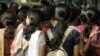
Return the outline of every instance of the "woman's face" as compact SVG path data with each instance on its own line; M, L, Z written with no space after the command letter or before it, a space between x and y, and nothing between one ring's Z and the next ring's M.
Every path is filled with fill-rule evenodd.
M27 15L26 21L26 25L29 25L30 24L30 20L28 16Z

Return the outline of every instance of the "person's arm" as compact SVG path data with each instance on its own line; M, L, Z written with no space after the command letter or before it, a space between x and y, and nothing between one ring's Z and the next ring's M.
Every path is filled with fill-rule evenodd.
M14 34L14 38L10 46L10 50L11 56L15 55L14 54L14 50L12 50L16 47L14 45L16 44L14 43L17 39L17 37L16 37L19 31L16 29Z
M41 45L43 46L39 47L39 56L46 56L46 51L45 53L46 49L46 45Z
M91 40L90 36L88 40L87 38L87 41L84 47L84 48L83 52L86 53L89 48Z
M100 48L100 44L93 43L89 44L93 47ZM100 31L99 31L95 33L100 33Z
M82 37L83 36L79 33L81 32L76 31L74 32L73 33L74 43L73 52L73 56L79 56L80 52L80 41Z
M100 48L100 44L92 43L91 46L93 47Z
M81 40L80 45L80 54L81 56L85 56L86 53L90 45L90 43L91 39L89 38L90 39L85 38ZM84 45L84 43L85 43L85 44Z
M41 33L39 39L39 56L46 56L46 46L44 34Z
M79 56L79 45L75 45L74 48L74 56Z
M20 31L16 29L14 34L14 38L13 42L15 42L17 38L18 37L16 37L19 32Z
M85 54L89 48L92 37L96 34L100 32L92 32L89 37L89 40L88 38L86 42L84 41L86 43L83 51L84 51ZM100 45L92 44L92 45L96 47L100 47Z
M83 49L84 51L84 46L83 39L81 39L80 44L80 55L83 56L84 56L84 52Z

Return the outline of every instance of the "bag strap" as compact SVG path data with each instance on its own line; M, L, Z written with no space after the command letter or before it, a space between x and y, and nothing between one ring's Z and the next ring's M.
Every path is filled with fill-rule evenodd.
M22 50L25 50L29 45L29 41L27 41L26 41L24 46L23 44Z
M24 45L23 46L23 41L22 40L24 39L21 39L18 45L18 49L19 47L18 51L14 54L14 56L19 55L29 46L29 41L26 41Z
M62 39L62 44L59 46L62 47L65 41L68 37L71 32L74 28L75 27L68 27L68 30L67 28L64 34L63 41Z
M71 26L67 28L64 34L64 38L62 40L62 44L60 45L60 49L61 48L68 36L75 27L71 27ZM49 37L53 37L53 35L52 30L49 29L48 31L50 32L47 32L48 37L47 38L49 39ZM48 40L49 41L50 43L50 40Z
M29 45L29 41L26 40L26 41L23 46L23 37L20 41L19 46L18 44L19 48L21 48L23 52ZM25 36L24 35L24 37L25 37Z

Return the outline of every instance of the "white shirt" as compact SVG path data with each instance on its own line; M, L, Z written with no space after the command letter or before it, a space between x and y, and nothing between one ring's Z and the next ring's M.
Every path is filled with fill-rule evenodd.
M19 24L18 28L17 26L17 31L18 31L16 36L15 37L16 39L12 44L14 47L13 51L12 49L10 50L14 53L16 53L18 49L18 44L22 38L23 36L23 29L26 27L22 24Z
M26 27L21 23L20 25L19 23L19 26L17 28L18 31Z
M26 51L25 50L24 56L39 56L39 47L46 44L45 42L45 38L43 33L40 31L38 30L36 31L32 34L29 42L29 46ZM25 40L24 41L25 43Z

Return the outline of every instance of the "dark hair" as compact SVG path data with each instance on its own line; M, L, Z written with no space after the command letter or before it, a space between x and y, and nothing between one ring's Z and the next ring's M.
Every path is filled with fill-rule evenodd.
M55 28L51 28L51 30L53 34L53 39L51 39L49 47L53 50L58 49L59 49L60 44L61 45L63 37L64 37L64 33L67 27L67 25L66 27L63 23L59 22L57 26Z
M3 7L1 2L0 5L0 13L2 13Z
M0 5L2 9L2 11L0 11L0 13L2 13L7 10L7 5L4 3L0 3Z
M53 16L54 18L55 6L51 5L48 6L45 6L40 9L44 14L45 18L44 20L47 21L51 19Z
M95 24L97 25L100 26L100 19L99 18L100 18L100 13L99 10L96 9L94 8L88 8L88 11L87 12L88 12L87 15L88 15L88 17L90 18L90 22L91 24ZM89 13L88 11L90 11Z
M24 33L25 37L26 35L25 39L28 40L29 40L32 33L34 33L39 26L40 22L42 22L43 19L42 12L38 10L30 10L27 15L30 20L30 25L29 25L23 30L25 30Z
M85 29L83 33L83 37L84 36L88 38L91 32L92 28L92 26L88 24L85 26Z
M26 5L22 6L20 6L22 7L18 10L27 9L25 10L30 9L30 7Z
M3 7L3 12L7 10L8 8L6 3L1 3Z
M79 17L80 21L86 24L89 23L89 19L87 15L85 14L81 14Z
M48 1L44 0L40 2L42 3L40 4L42 4L46 6L50 5L50 3Z
M31 8L27 6L22 6L19 11L17 16L18 16L19 23L20 22L22 22L26 19L28 10Z
M16 21L16 15L12 12L8 10L4 12L1 17L3 25L8 28L5 29L4 36L5 38L9 38L14 39L14 34L15 26L14 28Z
M70 6L70 12L71 10L70 15L69 23L70 22L72 22L76 20L76 18L77 20L79 15L80 15L81 10L78 8L72 6L71 8Z
M9 9L15 13L16 15L18 12L18 3L14 2L11 2L10 5Z
M55 18L59 20L67 21L69 18L70 14L70 10L69 6L68 6L65 4L60 4L56 6L55 11Z
M53 50L58 49L62 42L62 40L64 36L65 30L67 29L67 25L64 21L68 22L66 21L68 20L70 15L69 16L70 12L69 10L70 10L68 6L64 4L60 4L56 6L55 9L55 17L58 21L58 22L56 26L51 28L51 30L53 35L53 39L51 39L49 47ZM49 43L48 41L47 43Z
M14 2L11 2L10 4L10 8L13 7L17 9L18 9L18 3Z
M0 17L4 12L5 11L7 10L7 5L4 3L0 3ZM3 28L4 27L1 21L1 18L0 20L0 28Z

